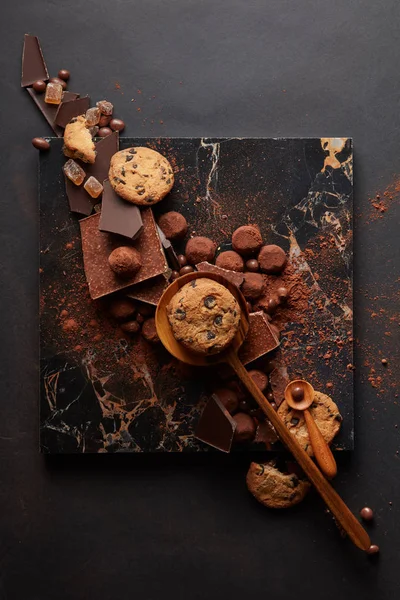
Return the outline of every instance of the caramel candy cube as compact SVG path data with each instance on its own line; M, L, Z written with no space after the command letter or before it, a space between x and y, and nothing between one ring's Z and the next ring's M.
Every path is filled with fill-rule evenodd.
M99 123L101 112L100 114L100 109L96 107L92 107L87 110L86 113L85 117L86 121L86 125L89 127L97 125Z
M100 110L101 114L104 115L109 116L113 114L113 105L112 103L105 100L103 100L98 102L97 101L96 105Z
M51 82L47 84L46 89L44 101L49 104L59 105L62 101L63 89L61 84Z
M73 159L69 159L63 166L63 170L66 177L72 181L75 185L80 186L83 182L86 176L85 171L81 168L79 164L74 161Z
M91 176L90 176L84 185L84 188L92 198L97 198L102 194L103 190L103 186L95 177Z

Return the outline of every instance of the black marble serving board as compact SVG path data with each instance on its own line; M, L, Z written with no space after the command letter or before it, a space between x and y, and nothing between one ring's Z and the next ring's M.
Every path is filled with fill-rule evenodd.
M137 145L153 147L169 158L176 173L176 182L171 194L155 209L155 213L173 209L184 213L190 225L189 234L208 235L220 244L226 242L235 228L246 223L258 223L266 243L277 243L290 254L310 291L311 318L307 324L289 323L281 335L290 376L301 376L319 384L315 387L333 396L344 418L342 429L334 446L345 450L353 449L353 398L352 349L352 141L346 138L278 139L121 138L120 149ZM193 430L208 393L215 384L215 372L190 370L177 363L161 348L153 348L141 338L129 341L108 317L103 304L90 301L84 275L77 215L70 213L64 190L62 140L51 138L51 151L40 154L41 363L40 448L46 453L119 452L192 452L211 451L208 447L194 439ZM262 447L252 444L236 448L246 451ZM286 345L289 330L294 344ZM322 358L333 349L332 359Z

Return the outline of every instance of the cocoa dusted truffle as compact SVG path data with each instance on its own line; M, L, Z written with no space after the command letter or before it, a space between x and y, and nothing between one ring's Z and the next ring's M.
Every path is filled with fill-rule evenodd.
M117 299L112 302L108 310L114 319L124 321L122 320L132 319L136 311L136 305L131 301L127 299L121 298L122 299Z
M142 264L140 252L128 246L121 246L112 251L108 258L110 268L120 277L131 277L140 270Z
M261 247L263 242L260 232L257 226L251 225L244 225L235 230L232 236L232 241L233 249L243 256L250 256L257 253Z
M234 441L239 442L249 441L254 438L256 431L256 426L254 420L248 414L244 413L237 413L233 418L237 425L234 436Z
M237 252L233 251L225 251L218 255L217 259L216 259L215 263L218 267L233 271L243 272L244 268L244 262L241 256Z
M261 295L263 290L264 282L262 275L258 273L253 273L249 272L244 274L244 280L242 285L241 290L245 298L256 299Z
M204 237L198 236L200 237L194 237L189 240L186 245L185 254L187 259L190 264L194 265L201 262L206 261L213 261L216 249L216 245L211 239Z
M159 218L158 223L159 226L168 240L178 240L184 238L187 232L188 227L187 222L184 216L176 211L171 211L164 214Z
M260 390L261 392L265 391L268 385L268 378L266 374L258 370L251 370L250 372L249 370L249 375L253 380L256 385Z
M287 262L287 258L286 254L283 249L276 245L266 245L262 247L258 256L258 260L261 271L269 274L273 274L280 273L285 267Z
M121 325L121 329L125 332L131 334L135 334L139 332L140 330L140 324L136 321L130 321Z
M154 318L150 318L145 321L144 322L142 326L142 335L148 342L153 343L157 343L160 341L157 332Z

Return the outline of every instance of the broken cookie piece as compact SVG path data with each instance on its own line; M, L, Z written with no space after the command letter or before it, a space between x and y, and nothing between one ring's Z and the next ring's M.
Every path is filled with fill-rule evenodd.
M250 492L256 499L260 503L270 508L288 508L297 504L302 501L310 488L310 482L300 479L296 474L284 474L276 468L274 460L268 463L251 463L246 479L247 486Z
M74 118L66 126L64 134L64 146L63 150L65 155L71 158L80 159L84 162L94 164L96 157L95 145L93 141L84 116L82 115Z

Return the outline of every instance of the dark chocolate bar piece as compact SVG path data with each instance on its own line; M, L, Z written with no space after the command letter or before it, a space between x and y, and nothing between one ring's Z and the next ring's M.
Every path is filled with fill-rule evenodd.
M99 225L100 231L116 234L134 240L140 235L143 230L143 223L140 209L135 205L124 200L115 193L108 179L103 181L103 193L102 208ZM96 161L99 159L97 155Z
M169 284L166 278L162 275L161 275L151 280L135 285L130 289L126 290L126 296L132 299L141 301L154 306L157 306L164 292Z
M197 270L201 272L209 272L213 273L218 274L224 277L229 281L238 287L242 285L244 278L243 273L238 272L224 269L215 265L211 264L207 262L201 262L196 265Z
M171 243L166 237L159 226L157 224L157 229L169 266L174 270L179 271L181 267L180 266L177 256Z
M37 93L33 88L26 88L28 93L34 101L45 118L50 126L53 130L57 137L63 137L64 130L55 123L55 119L59 106L52 104L47 104L44 100L44 94ZM63 103L66 102L71 101L79 97L79 94L67 91L63 93Z
M96 299L141 282L166 273L168 267L165 258L157 232L152 210L148 208L142 211L143 231L137 240L131 241L126 238L122 239L114 234L105 233L99 230L100 214L95 214L80 221L84 267L91 297ZM109 255L113 250L121 245L133 247L141 254L142 266L135 275L127 279L123 279L117 276L111 269L108 262Z
M94 164L82 164L88 176L92 176L101 182L108 178L108 174L110 165L111 158L119 149L119 132L117 131L99 140L95 145L96 155L96 159Z
M48 81L49 76L39 41L37 37L25 33L24 40L24 44L22 58L22 68L21 87L27 87L39 80Z
M82 186L78 186L76 185L66 177L65 178L66 193L68 198L70 210L73 212L86 216L88 216L92 213L94 205L97 201L97 199L93 199Z
M54 120L56 125L60 127L65 128L67 124L71 121L71 119L82 114L86 113L90 105L90 99L88 96L84 96L84 97L71 100L66 100L64 97L62 103L58 107Z
M249 331L243 344L239 351L239 356L243 364L247 364L276 349L280 343L273 332L265 315L262 311L249 314Z
M195 429L195 437L213 447L227 453L231 450L233 439L237 424L216 395L212 395L205 407Z

